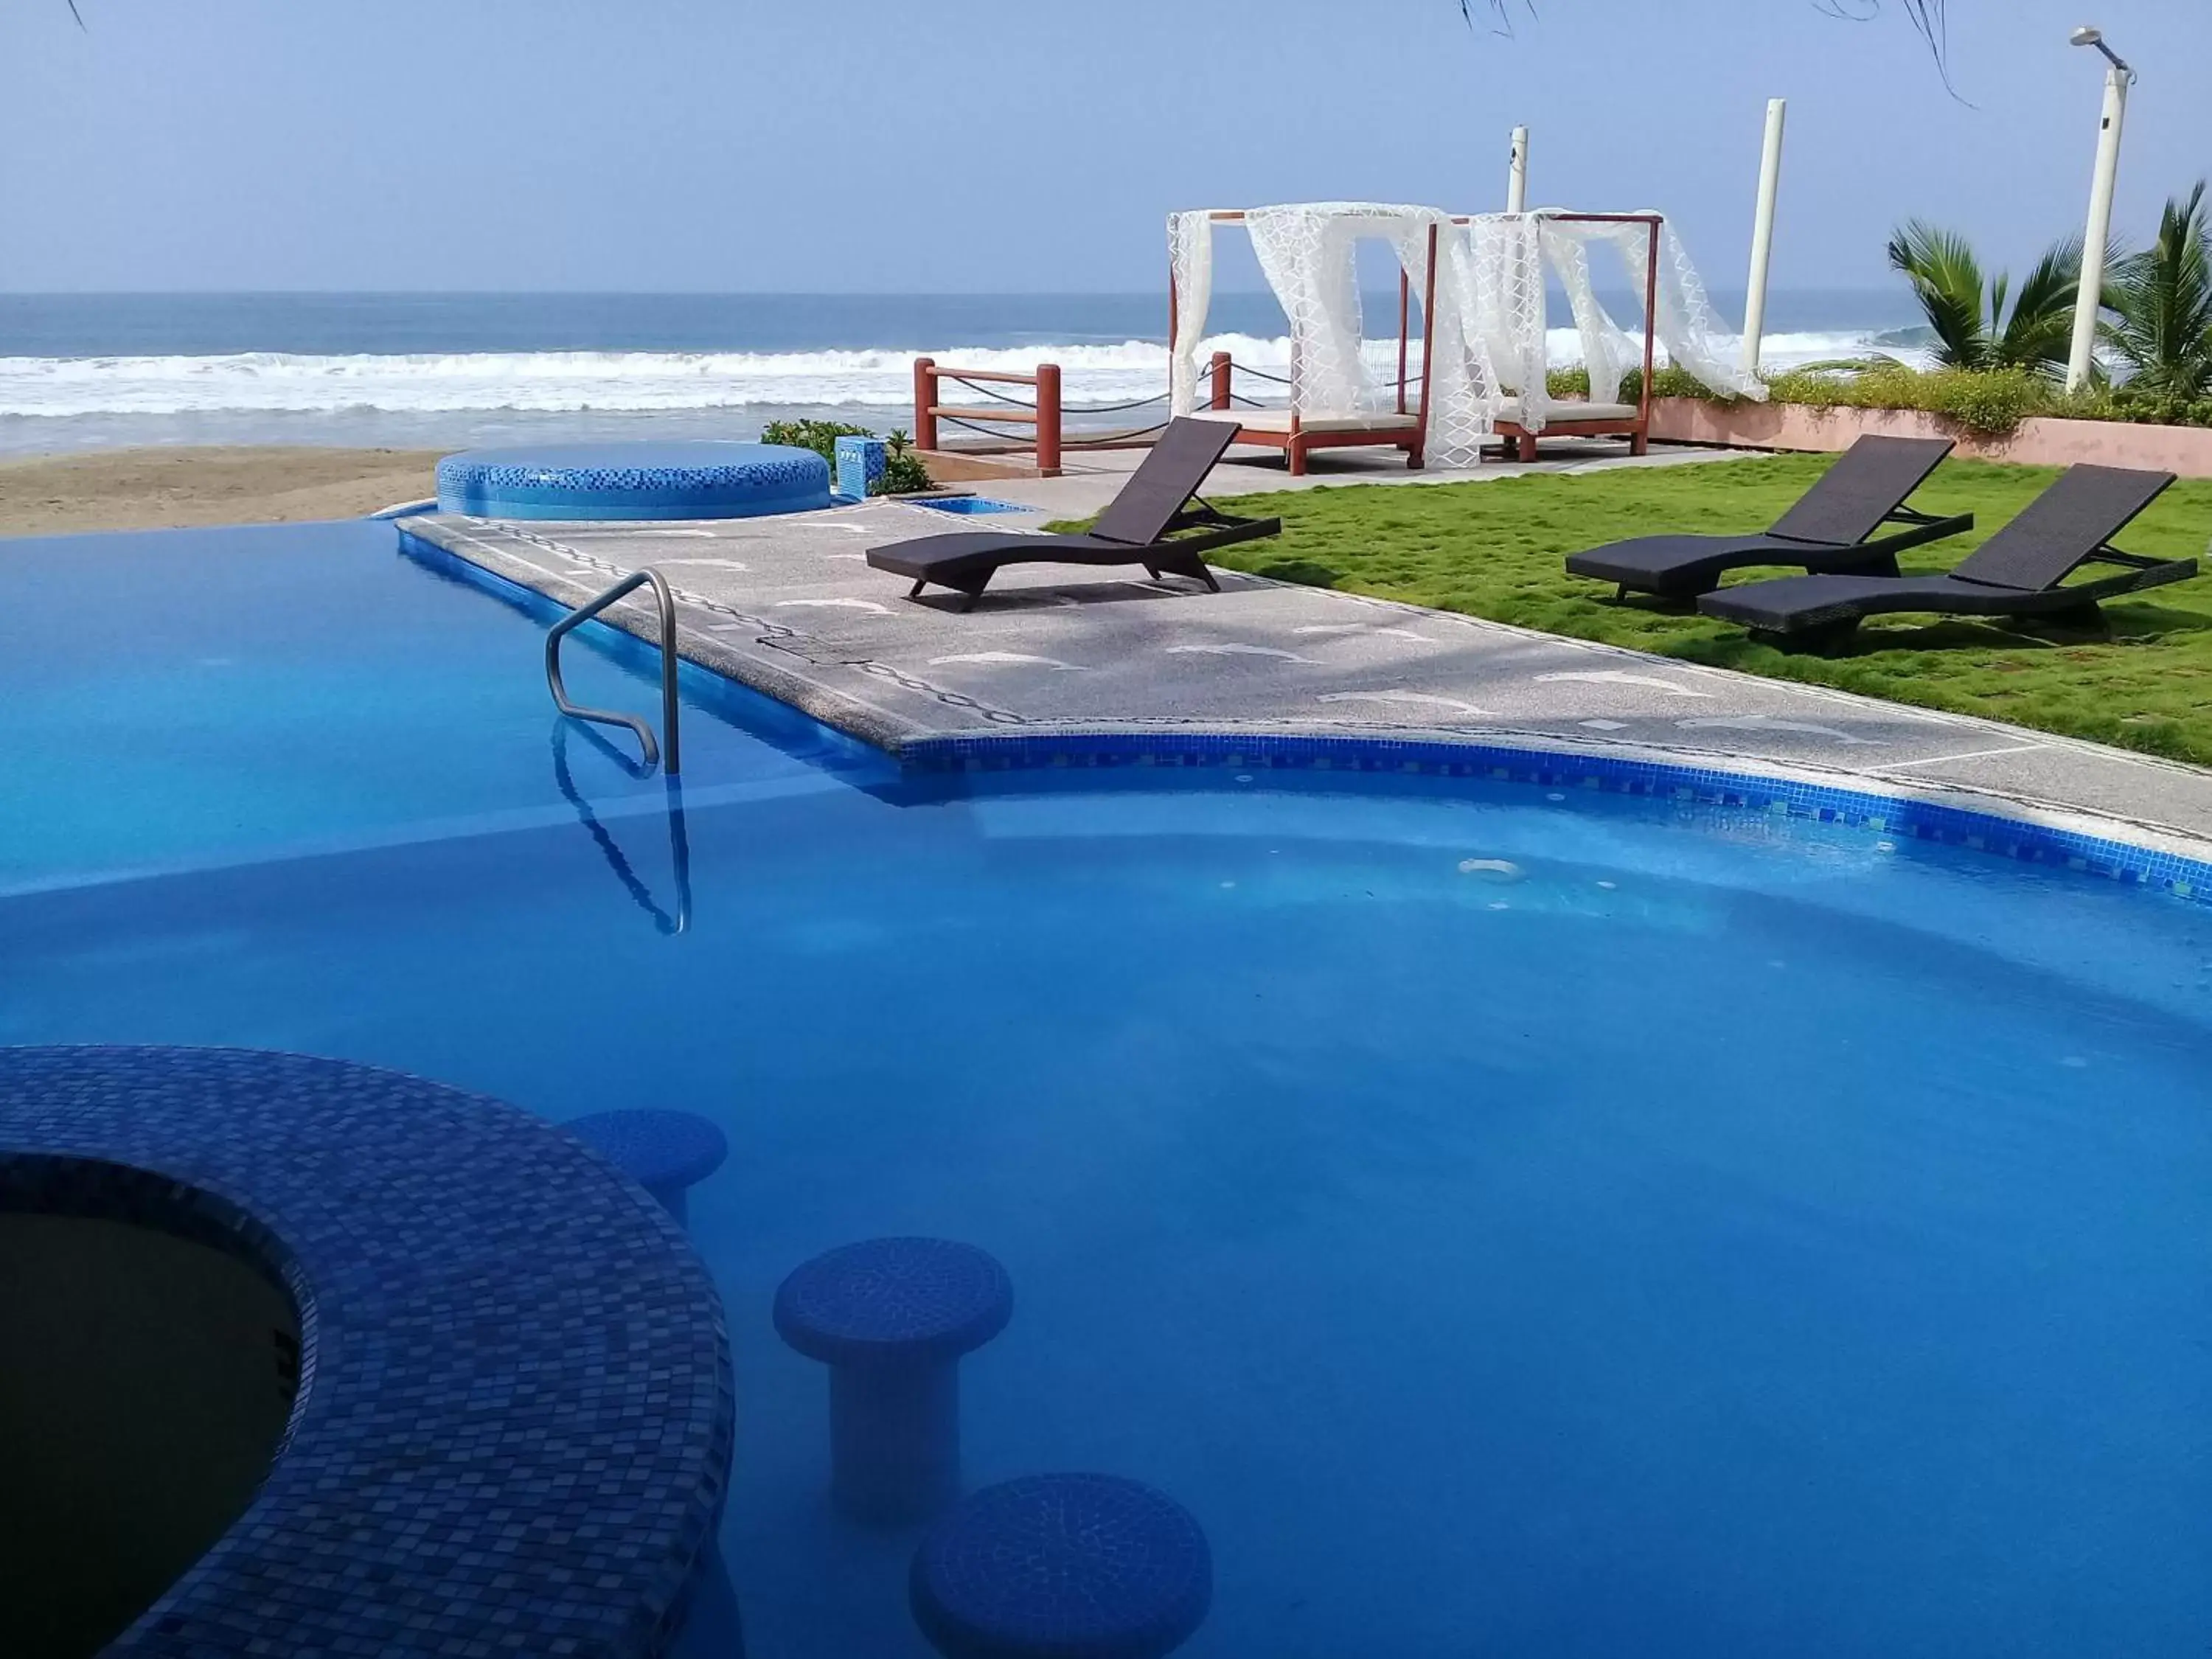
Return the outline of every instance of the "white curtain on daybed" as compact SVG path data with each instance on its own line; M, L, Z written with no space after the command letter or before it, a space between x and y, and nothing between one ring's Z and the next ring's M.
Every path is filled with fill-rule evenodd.
M1368 360L1358 276L1357 244L1370 238L1389 244L1418 295L1426 293L1430 228L1438 230L1437 288L1424 325L1431 360L1428 411L1428 459L1442 467L1473 466L1492 426L1499 394L1480 337L1465 325L1458 296L1468 285L1452 277L1450 267L1461 256L1448 215L1437 209L1370 204L1312 204L1270 206L1247 210L1243 219L1262 272L1290 323L1292 364L1290 407L1304 420L1370 420L1396 413L1395 369L1381 374ZM1198 352L1206 331L1202 297L1210 299L1214 222L1206 211L1172 215L1170 222L1170 254L1178 300L1176 337L1172 348L1171 408L1187 416L1198 404Z
M1636 292L1644 289L1650 230L1645 223L1560 219L1560 210L1475 216L1462 226L1437 208L1333 202L1249 209L1243 217L1264 275L1290 322L1292 356L1291 407L1303 420L1375 419L1395 412L1396 386L1368 359L1358 278L1357 244L1368 238L1389 242L1417 294L1426 293L1430 231L1437 233L1437 278L1424 323L1429 361L1428 459L1443 467L1472 466L1501 416L1539 432L1556 406L1548 394L1547 271L1564 288L1577 329L1594 403L1616 403L1626 373L1641 363L1642 344L1625 332L1598 301L1589 250L1608 244L1618 250ZM1662 216L1653 332L1669 361L1717 392L1763 400L1765 387L1722 349L1705 288L1678 237ZM1215 220L1208 210L1171 215L1168 228L1178 307L1170 372L1173 413L1188 416L1199 403L1199 356L1212 296Z

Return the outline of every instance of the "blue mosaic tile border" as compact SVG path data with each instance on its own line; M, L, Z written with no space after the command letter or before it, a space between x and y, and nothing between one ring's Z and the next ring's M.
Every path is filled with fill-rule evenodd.
M300 1315L300 1376L291 1419L260 1492L234 1524L105 1651L185 1659L242 1655L572 1654L605 1659L660 1659L677 1640L693 1595L712 1573L733 1445L735 1399L720 1297L682 1231L645 1192L570 1135L509 1106L408 1076L343 1062L239 1049L0 1047L0 1209L111 1218L179 1234L237 1256L285 1287Z
M923 772L985 774L1046 769L1203 769L1468 779L1628 795L1831 823L1948 845L2145 887L2194 902L2212 904L2212 863L2105 837L1915 798L1686 764L1505 745L1383 737L1170 732L939 737L909 742L899 750L902 763Z
M484 518L520 520L620 520L751 517L824 508L831 495L830 464L818 453L787 446L695 441L675 443L612 442L473 451L447 456L438 463L435 476L439 511Z

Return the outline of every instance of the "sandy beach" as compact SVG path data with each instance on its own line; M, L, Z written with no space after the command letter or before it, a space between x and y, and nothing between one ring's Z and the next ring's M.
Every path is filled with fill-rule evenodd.
M0 462L0 535L16 536L98 531L310 520L356 517L433 493L433 471L441 451L270 447L137 448Z

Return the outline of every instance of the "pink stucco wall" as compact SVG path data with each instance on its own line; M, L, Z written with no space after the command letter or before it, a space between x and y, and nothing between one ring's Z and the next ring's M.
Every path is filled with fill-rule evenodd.
M1689 398L1661 398L1654 404L1651 435L1656 440L1791 451L1830 452L1842 450L1862 434L1954 438L1960 457L2044 465L2089 462L2172 472L2184 477L2212 477L2212 429L2039 417L2027 419L2009 436L1993 437L1966 432L1947 420L1918 411L1812 407L1782 404L1723 405Z

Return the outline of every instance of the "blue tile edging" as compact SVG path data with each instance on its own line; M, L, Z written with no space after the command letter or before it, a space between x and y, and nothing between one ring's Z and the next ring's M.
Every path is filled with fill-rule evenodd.
M287 1290L301 1316L301 1376L289 1425L259 1493L230 1528L105 1651L156 1656L566 1653L602 1659L659 1659L678 1637L693 1590L713 1564L734 1436L731 1361L720 1302L703 1265L660 1206L579 1140L515 1108L402 1074L332 1060L247 1049L0 1047L0 1210L104 1217L170 1231L234 1255Z
M1911 796L1695 765L1577 751L1425 738L1284 733L1166 731L1036 733L933 738L909 741L898 750L904 765L926 772L985 774L1046 769L1206 769L1341 775L1380 775L1468 779L1607 793L1832 823L1981 851L2033 864L2066 868L2212 905L2212 862L2081 831Z

